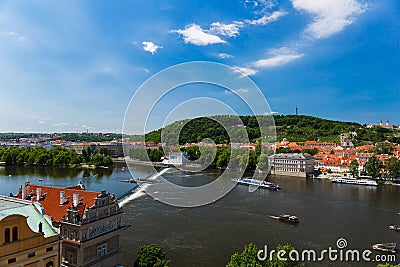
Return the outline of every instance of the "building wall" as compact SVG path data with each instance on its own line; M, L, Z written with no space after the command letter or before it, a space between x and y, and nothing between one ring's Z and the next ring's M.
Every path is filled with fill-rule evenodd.
M47 238L44 237L43 233L39 233L33 232L27 224L26 217L19 215L11 215L0 221L0 244L0 266L8 266L12 267L17 266L29 266L42 267L59 266L60 245L61 243L60 236L58 235ZM12 232L11 235L11 243L5 243L5 229L8 228L12 229L14 227L18 227L18 240L12 240Z
M272 173L275 174L293 176L304 177L311 176L314 170L315 160L311 156L299 154L291 153L286 154L281 154L273 155L268 158Z
M62 261L62 266L74 267L77 266L87 267L96 266L115 266L119 264L120 256L120 232L122 228L122 211L119 207L117 202L108 194L102 192L95 200L95 205L86 210L85 215L85 219L76 220L76 209L72 208L68 209L68 214L65 220L61 222L61 232L64 238L63 244Z

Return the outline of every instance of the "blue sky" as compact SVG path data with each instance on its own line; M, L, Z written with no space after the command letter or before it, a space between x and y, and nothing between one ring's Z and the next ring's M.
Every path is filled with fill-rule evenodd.
M0 4L0 126L0 132L16 132L105 131L120 132L126 108L136 89L154 74L174 64L202 60L218 62L238 68L256 83L267 99L272 110L284 114L293 114L297 104L301 113L325 118L366 123L389 119L393 124L400 124L400 74L400 6L397 0L362 1L350 0L298 0L276 1L265 0L247 1L149 1L44 1L2 0ZM196 96L201 95L202 87L196 86ZM204 95L208 96L213 89L204 88ZM224 94L224 89L214 93Z

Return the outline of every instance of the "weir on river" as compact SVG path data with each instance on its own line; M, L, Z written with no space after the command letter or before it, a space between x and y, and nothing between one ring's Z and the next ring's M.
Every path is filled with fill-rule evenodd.
M144 184L140 185L133 190L132 193L123 198L119 203L119 206L122 207L129 202L133 200L146 195L146 189L150 186L152 185L148 184L142 185ZM171 168L165 168L159 172L154 174L145 180L151 181L153 181L155 180L163 174L167 172Z

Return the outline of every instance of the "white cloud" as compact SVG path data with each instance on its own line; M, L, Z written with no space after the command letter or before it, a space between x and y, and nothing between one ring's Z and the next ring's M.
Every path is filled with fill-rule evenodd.
M249 92L249 89L245 88L238 88L240 89L230 90L225 90L225 93L228 94L236 93L240 94L241 93L245 93Z
M219 22L215 22L210 25L210 30L207 32L211 33L226 36L231 37L235 37L239 35L239 29L243 27L244 23L239 21L235 21L232 23L228 24L224 24Z
M224 53L219 53L217 56L222 59L230 58L234 57L232 55Z
M53 126L65 126L70 124L67 122L62 122L60 123L54 123Z
M15 39L16 40L22 42L22 41L26 41L28 39L24 36L19 34L19 33L11 31L2 31L1 34L3 36Z
M281 55L275 56L265 59L261 59L254 62L253 61L253 65L256 67L263 68L273 67L283 65L295 59L301 58L304 55L302 54L294 54L290 55Z
M288 12L280 11L275 11L271 14L266 14L262 17L260 19L248 21L249 24L254 25L265 25L269 23L273 22L286 15L287 13Z
M304 56L304 54L301 54L297 52L286 47L282 47L278 49L272 49L269 51L270 57L268 58L258 60L252 63L253 67L263 68L267 68L279 66L283 65L293 60L298 59Z
M175 30L171 31L179 34L183 36L184 42L199 46L206 46L211 44L226 43L226 41L222 40L219 36L208 33L202 29L199 25L195 24L191 24L186 26L184 30Z
M367 5L361 3L356 0L323 0L325 1L317 0L292 0L293 7L299 10L313 14L314 17L312 22L306 28L305 32L314 38L319 39L326 38L343 30L347 26L353 23L357 14L358 15L362 13L367 9Z
M241 77L250 76L254 75L258 72L257 70L245 67L234 67L236 72L238 72L242 74Z
M158 49L162 48L162 46L159 46L153 43L154 42L147 41L143 41L142 44L143 46L143 50L148 52L152 54L156 53Z

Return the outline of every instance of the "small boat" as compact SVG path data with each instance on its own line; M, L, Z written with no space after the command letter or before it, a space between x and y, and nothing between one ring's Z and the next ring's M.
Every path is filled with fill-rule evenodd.
M398 231L400 231L400 225L390 225L388 228L391 230Z
M342 177L338 178L332 179L332 183L340 183L357 185L374 186L378 186L377 182L373 180L363 179L358 179L345 177Z
M298 223L300 222L297 216L289 215L285 214L281 214L280 216L279 214L279 220L282 221L292 223Z
M382 243L374 244L372 247L372 249L381 251L385 252L396 253L396 248L397 244L394 242L390 242L392 243Z
M241 178L237 179L232 179L232 181L237 183L241 185L256 186L262 189L265 189L274 191L281 190L281 188L277 185L270 182L257 180L253 179L244 178Z
M39 178L38 180L39 182L43 181L43 179Z

